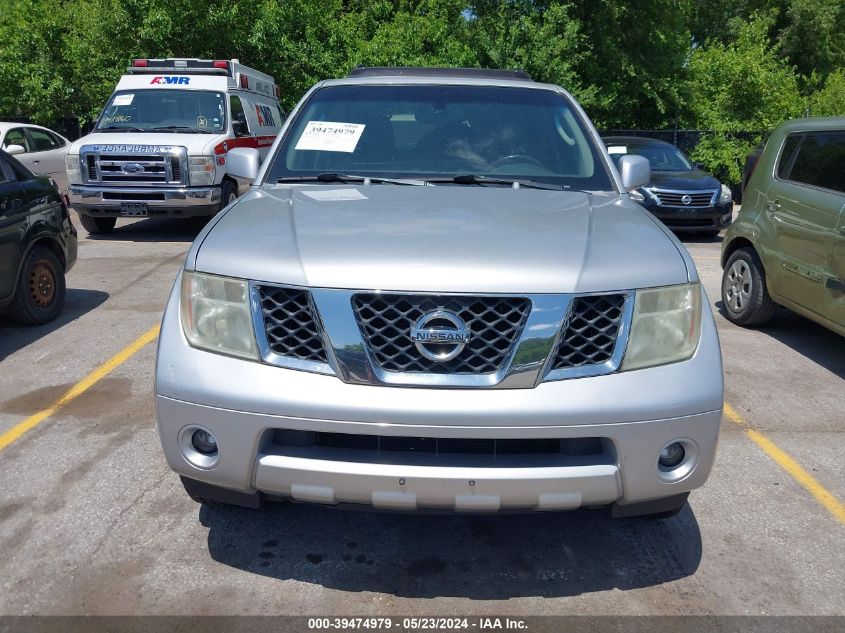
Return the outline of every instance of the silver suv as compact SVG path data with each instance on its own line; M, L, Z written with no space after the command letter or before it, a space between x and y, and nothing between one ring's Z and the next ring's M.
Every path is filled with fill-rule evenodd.
M510 510L560 510L611 505L615 516L676 513L712 470L723 402L721 355L714 321L694 265L683 246L626 193L649 182L648 161L638 156L623 156L616 171L586 114L566 91L512 71L371 68L313 86L294 110L260 171L255 149L230 150L227 169L243 178L255 178L252 190L216 217L195 240L172 292L162 323L156 378L158 428L166 457L194 500L258 507L264 500L366 505L379 509L490 512Z

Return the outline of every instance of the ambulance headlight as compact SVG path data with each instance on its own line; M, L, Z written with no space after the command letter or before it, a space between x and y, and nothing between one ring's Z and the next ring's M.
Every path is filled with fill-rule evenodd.
M82 178L79 155L75 155L67 154L65 157L65 162L68 181L71 184L82 184Z
M197 186L210 185L214 184L215 178L215 158L203 156L197 157L193 156L189 158L190 184Z

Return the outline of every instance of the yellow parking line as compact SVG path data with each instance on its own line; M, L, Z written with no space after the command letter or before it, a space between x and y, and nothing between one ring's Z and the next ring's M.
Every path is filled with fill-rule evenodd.
M159 333L160 326L156 325L127 346L107 361L78 382L49 407L29 417L0 435L0 452L27 432L56 413L60 409L82 394L122 364L149 343L156 339Z
M802 486L826 509L841 523L845 524L845 506L830 492L825 488L789 455L761 433L748 427L745 422L729 404L725 403L724 408L725 415L734 422L744 427L745 434Z

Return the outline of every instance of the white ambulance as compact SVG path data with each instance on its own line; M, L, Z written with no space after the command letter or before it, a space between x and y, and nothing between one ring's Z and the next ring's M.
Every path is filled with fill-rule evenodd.
M118 84L91 133L71 144L66 158L69 203L79 213L82 224L91 233L111 232L118 217L157 216L184 217L213 215L233 200L251 184L237 177L238 169L227 169L227 157L230 164L246 158L260 161L266 155L280 130L285 116L279 104L279 90L272 77L242 65L236 60L162 59L136 59ZM252 148L258 152L237 152L229 157L229 152L236 148Z

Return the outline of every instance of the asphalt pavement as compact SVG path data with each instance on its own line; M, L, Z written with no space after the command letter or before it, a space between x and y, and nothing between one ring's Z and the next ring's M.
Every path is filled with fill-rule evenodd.
M748 330L731 325L719 312L720 239L684 238L704 282L718 324L724 360L727 401L735 415L724 420L716 464L708 484L690 496L690 505L670 520L612 520L603 512L485 516L397 515L278 503L263 510L201 507L189 499L163 459L155 427L153 389L154 343L148 344L0 452L0 615L43 614L466 615L619 614L812 614L845 615L845 524L819 499L819 488L841 503L845 496L845 413L845 346L841 337L783 309L766 329ZM159 322L166 297L199 225L183 221L147 219L120 222L115 233L91 239L80 226L79 262L68 276L67 306L56 323L26 329L0 320L0 435L51 406L58 398ZM789 455L817 483L816 496L753 438L760 436Z

